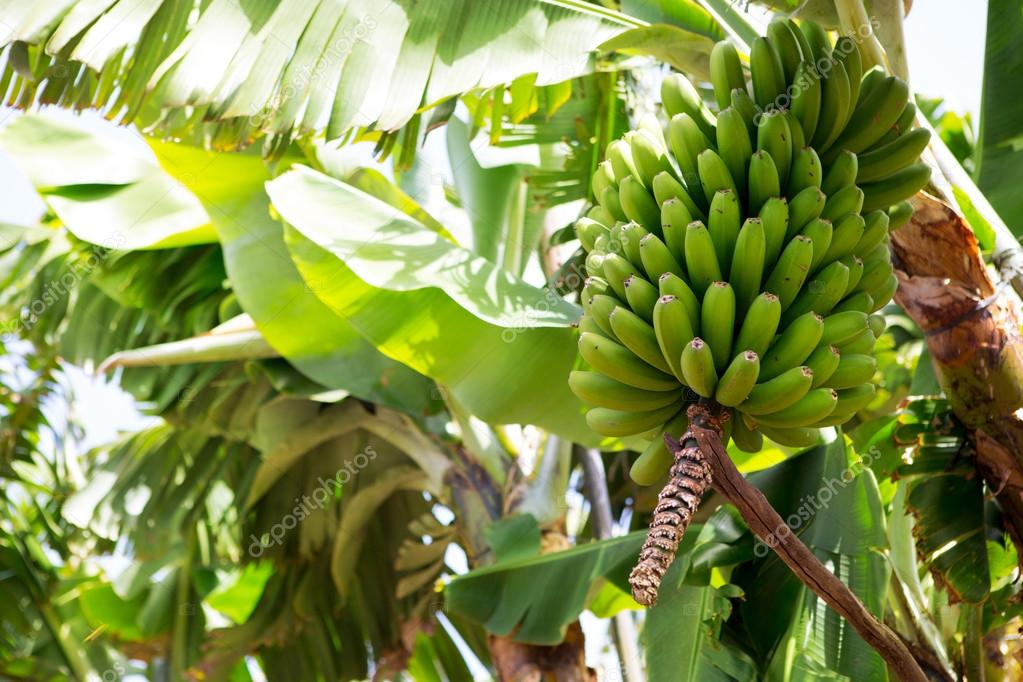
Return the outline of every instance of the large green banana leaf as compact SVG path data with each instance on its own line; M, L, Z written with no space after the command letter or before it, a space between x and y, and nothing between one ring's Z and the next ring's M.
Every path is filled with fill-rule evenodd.
M517 0L417 2L410 0L78 0L0 1L0 46L6 45L3 77L15 80L16 103L53 102L69 106L94 106L130 121L141 108L148 89L152 119L163 108L162 126L169 131L193 119L183 107L195 107L202 116L226 122L214 133L220 142L243 142L260 130L289 134L295 130L324 130L334 139L353 126L375 125L379 130L394 130L405 124L420 110L475 88L505 84L524 74L536 74L537 86L564 81L593 70L595 48L613 35L644 22L581 0Z
M551 292L531 286L440 237L416 221L356 189L310 169L297 168L270 182L267 189L275 207L291 227L286 237L291 253L308 285L337 314L344 317L382 352L449 387L457 401L473 414L492 423L532 423L581 443L596 440L584 423L582 405L567 388L566 378L576 361L575 335L568 325L580 315L578 309Z

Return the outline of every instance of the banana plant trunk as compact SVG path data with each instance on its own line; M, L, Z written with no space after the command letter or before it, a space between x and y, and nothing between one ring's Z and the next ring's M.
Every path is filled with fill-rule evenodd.
M924 332L938 380L958 418L973 434L977 468L1003 508L1010 535L1023 558L1023 422L1019 411L1023 404L1023 339L1020 334L1018 312L1011 288L995 283L982 259L976 238L961 216L948 205L922 192L912 200L916 212L908 224L891 235L891 248L899 285L895 299Z

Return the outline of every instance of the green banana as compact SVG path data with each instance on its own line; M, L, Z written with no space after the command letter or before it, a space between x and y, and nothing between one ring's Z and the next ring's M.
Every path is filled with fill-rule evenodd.
M800 400L786 408L770 414L756 417L757 422L776 428L788 428L808 426L829 416L835 409L838 397L837 392L829 388L810 389Z
M845 297L831 312L836 313L850 311L856 311L868 313L874 310L874 301L872 296L868 293L864 291L858 291Z
M609 227L614 224L615 218L609 213L598 203L590 207L585 216L586 217L604 225Z
M589 428L601 435L612 437L623 437L641 433L661 425L676 415L682 409L682 402L680 398L676 403L656 410L641 412L620 411L601 407L596 407L587 411L585 419Z
M833 416L845 416L844 422L853 415L863 409L869 404L876 394L876 388L874 384L862 384L862 385L839 390L835 408Z
M595 199L599 199L603 190L609 187L616 187L617 183L612 166L607 159L598 164L597 169L594 173L591 180L591 189Z
M812 221L801 230L801 235L807 237L812 241L813 247L813 256L811 261L810 270L811 273L817 270L822 263L832 240L833 232L833 227L831 221L824 218L817 218Z
M822 344L817 347L805 361L805 366L809 367L813 372L812 388L817 388L825 384L838 367L841 360L841 356L838 350L834 345Z
M612 186L604 189L600 197L600 205L613 219L612 223L618 221L625 221L626 217L620 201L620 193L618 189Z
M821 215L825 206L827 197L820 189L813 187L808 187L789 199L788 206L789 220L785 239L791 239L802 230L804 226Z
M685 383L699 395L705 398L711 398L714 394L718 380L715 368L713 355L709 346L701 338L695 337L684 347L681 357L681 370L685 378Z
M630 477L639 485L647 486L655 484L666 476L675 458L668 452L663 436L665 432L679 437L688 429L688 419L684 410L664 425L644 451L635 461L630 469Z
M786 121L791 135L791 146L794 157L798 150L808 147L808 145L805 134L800 125L798 119L791 110L785 109L782 114Z
M809 356L821 341L824 321L819 314L809 312L795 319L776 339L761 360L761 377L766 380L774 378L790 368L801 365Z
M825 319L821 342L827 344L833 344L841 347L863 331L868 329L866 313L855 311L849 311L830 315Z
M777 170L779 179L779 186L786 187L793 156L792 137L786 117L779 111L765 113L761 118L757 133L757 149L765 151L771 156Z
M781 306L777 296L769 292L763 292L754 299L747 311L735 341L734 348L740 351L751 350L761 356L766 352L772 341L779 326L781 313Z
M876 343L876 338L872 331L868 327L850 339L838 344L840 351L844 354L856 354L871 353Z
M587 275L592 276L604 276L603 263L606 254L594 252L587 255L584 265Z
M631 275L639 275L638 269L624 257L615 253L609 253L604 256L603 265L604 278L611 286L620 300L626 300L624 280Z
M835 222L849 213L860 212L863 206L865 194L863 190L855 185L851 185L828 197L824 209L821 214L821 216Z
M859 213L850 213L833 224L833 231L831 241L822 262L825 264L851 256L856 246L864 233L865 221Z
M638 177L638 172L635 166L630 146L624 139L620 140L616 140L608 145L606 154L607 160L611 166L615 183L619 183L627 177Z
M659 295L658 289L640 275L636 274L628 276L623 282L625 293L625 298L631 309L648 321L652 321L654 306Z
M820 78L815 69L807 60L800 64L793 81L792 100L791 110L799 122L807 144L813 139L818 125L823 94L823 86Z
M840 150L844 149L856 153L863 151L879 140L891 127L896 122L906 105L909 95L908 85L902 80L893 76L886 79L859 101L848 120L843 132L835 141L833 149L823 157L826 163Z
M681 366L681 356L682 350L695 336L695 331L689 317L689 313L684 303L676 297L671 295L664 295L659 298L655 306L653 320L653 327L659 351L672 372L680 381L684 381Z
M672 168L666 157L664 149L644 131L634 131L625 135L624 139L628 141L634 162L639 178L644 186L652 189L653 177L662 172L672 172Z
M801 448L809 447L817 444L820 439L820 434L818 430L811 428L802 427L785 429L769 427L765 425L759 425L758 430L766 437L778 444L786 447Z
M880 139L867 149L867 151L872 151L895 140L897 138L911 130L915 124L917 109L911 98L896 122Z
M830 39L824 29L818 23L811 21L803 21L797 26L803 35L811 53L809 57L804 50L804 58L810 58L814 61L830 59L832 48Z
M622 225L618 234L618 238L621 245L621 250L631 263L638 268L642 268L640 249L640 242L642 238L650 234L647 230L635 222L630 222Z
M731 102L730 106L740 114L745 122L747 127L747 131L751 140L755 137L756 131L756 126L754 122L757 118L758 110L757 106L745 88L734 88L731 93Z
M652 391L665 391L677 389L678 383L676 378L652 367L641 360L625 347L611 340L594 334L582 333L579 338L580 354L585 361L596 370L611 378L627 385Z
M738 405L747 399L757 380L759 372L759 356L753 351L745 351L737 355L728 365L717 384L714 396L715 400L722 405L733 407Z
M874 300L874 306L870 312L875 312L885 306L891 300L898 288L898 280L894 272L888 278L882 286L870 292Z
M747 426L744 419L737 415L733 419L732 440L738 449L747 453L758 453L763 447L763 436L759 431L751 429Z
M699 300L693 291L683 279L671 273L664 273L659 279L659 289L661 296L673 296L679 299L685 307L694 336L700 332L700 305Z
M826 195L830 196L856 183L859 163L857 155L847 150L842 150L832 162L824 178L821 188Z
M908 223L914 213L914 209L911 203L907 201L903 201L891 207L886 213L889 218L888 227L888 231L894 231Z
M787 190L788 196L794 196L808 187L821 187L823 170L818 154L812 147L803 147L796 152L792 162Z
M813 252L813 243L807 236L798 235L789 242L780 255L775 266L763 287L765 291L775 294L779 299L783 311L791 305L806 279L812 262Z
M681 223L683 227L694 219L706 219L705 214L685 189L671 173L663 172L655 176L653 182L653 190L656 204L662 207L662 227L664 222L663 212L665 203L673 200L683 206L686 210L689 218Z
M737 407L739 411L754 417L761 415L773 413L786 408L796 403L810 391L813 380L813 371L805 365L791 368L772 379L763 381L754 386L746 400Z
M614 339L615 335L609 319L611 312L622 303L614 296L598 294L589 297L586 308L588 315L608 337Z
M813 280L809 281L793 303L786 311L781 324L786 324L800 315L812 311L824 315L828 314L839 302L843 297L848 281L849 270L842 262L835 261L823 269Z
M857 103L864 100L868 97L880 86L886 82L887 74L883 66L877 65L868 70L863 76L861 80L860 93Z
M778 108L777 99L785 91L785 75L780 56L768 39L761 36L754 39L751 46L750 59L750 67L754 98L758 106L762 109Z
M832 375L828 379L825 386L838 390L854 387L871 381L877 368L877 361L873 356L861 354L843 354L837 367Z
M665 111L670 118L680 114L687 114L692 118L706 137L713 139L715 135L715 118L703 101L699 93L689 80L683 75L673 73L664 78L661 85L661 98Z
M710 348L714 359L715 369L720 372L726 367L731 357L732 344L734 332L736 301L733 289L727 282L717 281L712 283L705 292L701 307L701 323L700 327L703 340Z
M604 295L608 294L613 295L609 285L605 280L599 277L592 276L585 278L583 289L581 293L581 299L585 299L600 294Z
M730 271L729 280L735 293L737 317L742 319L750 305L759 292L764 270L766 244L763 223L759 218L749 218L744 223L736 240Z
M774 197L767 200L760 209L759 216L763 224L765 239L765 264L775 263L785 242L789 219L788 201L783 197Z
M708 213L707 228L714 243L716 258L723 275L727 276L730 270L731 262L736 240L740 230L741 210L737 194L730 190L720 190L714 194Z
M588 251L592 251L594 247L597 237L603 236L608 237L611 233L606 226L591 219L583 217L579 219L575 225L576 234L584 249Z
M685 277L684 272L666 244L656 235L649 234L641 239L639 243L640 256L643 267L652 282L656 281L664 272L670 272L680 277Z
M709 199L704 195L700 180L698 164L698 157L704 151L710 148L710 141L690 115L684 113L673 116L669 122L669 139L672 151L682 173L685 186L687 192L697 205L706 207Z
M656 232L660 227L660 210L653 198L638 180L630 176L620 181L619 190L621 208L627 219L640 224L649 232Z
M842 64L845 69L850 85L850 101L853 107L858 100L863 72L863 64L857 43L853 38L847 35L842 35L836 41L833 52L833 57ZM852 106L843 124L847 125L852 113Z
M612 311L609 317L609 322L615 336L619 342L646 363L666 373L671 373L672 370L661 353L656 335L653 327L646 321L627 308L619 306Z
M691 214L679 200L671 199L663 203L661 214L661 224L664 240L672 255L684 267L684 245L687 226L693 221Z
M868 213L864 216L865 222L864 232L854 248L853 253L861 258L873 250L885 240L891 228L889 216L885 211L879 210Z
M717 150L729 171L730 175L737 187L740 197L746 196L746 182L747 170L753 150L751 141L742 114L730 107L726 107L718 113L716 134Z
M727 189L736 194L737 188L726 165L719 155L712 149L707 149L700 153L697 159L700 183L705 197L713 198L716 192Z
M732 89L740 88L745 89L746 85L741 62L738 52L732 43L728 41L719 41L713 47L710 56L710 75L717 104L721 111L730 105ZM717 122L720 126L720 114Z
M626 411L645 411L659 409L674 404L680 396L678 388L668 391L651 391L627 385L610 378L598 372L577 370L570 373L568 383L574 394L583 401L593 406Z
M690 276L690 283L693 290L698 296L702 296L711 283L722 278L721 270L717 260L714 243L708 230L701 221L694 221L687 226L684 245L684 252L686 263L686 269Z
M781 193L779 175L773 159L766 151L758 150L752 154L749 164L748 201L749 214L754 214L760 211L766 202L772 198L778 197Z
M577 325L580 333L590 333L614 340L613 336L605 332L590 315L581 317Z
M792 82L803 56L800 46L787 21L781 17L777 17L769 23L766 32L767 38L774 48L779 56L783 70L784 81L788 83Z
M877 339L883 334L887 327L887 323L884 315L878 314L873 314L868 316L868 326Z
M930 178L931 172L930 167L922 163L914 163L878 181L866 183L862 186L864 195L863 210L870 211L887 208L911 197L926 186Z
M830 165L830 157L826 152L839 137L843 130L848 113L853 104L851 97L850 82L844 66L839 62L833 62L831 70L823 80L823 86L821 110L817 128L812 139L812 144L822 155L822 160L826 165Z
M861 154L859 168L855 181L862 184L879 180L899 171L917 161L930 140L930 132L920 127L905 134L882 146L865 153Z
M847 288L845 294L847 296L854 291L858 283L862 276L864 269L864 263L861 258L853 254L849 254L839 260L849 268L849 280L847 284Z
M864 271L857 289L869 292L877 300L874 294L887 280L893 271L892 265L884 259L876 259L875 260L865 261Z

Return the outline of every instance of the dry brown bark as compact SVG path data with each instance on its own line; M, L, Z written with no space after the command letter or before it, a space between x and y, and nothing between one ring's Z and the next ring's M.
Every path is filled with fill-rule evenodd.
M503 682L539 682L543 680L555 680L569 682L595 682L597 678L595 671L587 667L585 660L584 635L578 622L574 622L568 627L565 638L561 644L554 646L536 646L516 642L509 637L489 636L489 647L499 679Z
M893 262L900 285L894 298L924 332L938 380L958 418L972 433L976 447L977 468L1002 507L1012 540L1023 558L1023 421L1019 412L1023 404L1023 339L1020 334L1018 313L1010 289L996 286L985 266L974 233L955 210L926 193L919 193L912 201L916 212L908 224L891 235Z

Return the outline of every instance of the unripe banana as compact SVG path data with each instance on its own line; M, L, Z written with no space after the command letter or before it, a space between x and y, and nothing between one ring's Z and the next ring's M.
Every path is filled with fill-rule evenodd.
M707 149L700 153L697 159L700 183L706 197L713 198L716 192L727 189L735 193L737 188L726 165L719 155L712 149Z
M594 198L599 200L600 196L604 189L617 186L617 181L615 180L614 171L609 161L605 160L598 164L597 169L593 175L591 183L591 188Z
M737 317L742 319L750 305L759 292L764 270L766 243L762 221L758 218L749 218L744 223L736 240L734 254L730 269L730 282L735 293Z
M598 335L616 341L612 336L601 329L594 319L588 315L581 317L577 325L580 333L589 333Z
M599 407L593 408L587 411L586 416L587 425L598 434L610 437L622 437L638 434L661 425L677 414L682 407L682 402L680 398L676 403L664 408L643 412L635 412L615 410Z
M844 295L848 280L849 270L843 263L835 261L823 269L813 280L809 281L783 317L782 324L787 324L798 316L811 311L817 312L822 315L826 315L837 305Z
M759 212L767 201L780 195L780 179L773 159L766 151L758 150L752 154L749 165L748 202L749 213L753 214Z
M639 271L629 260L622 256L615 253L609 253L604 256L603 263L604 278L610 285L620 300L626 300L626 290L624 284L625 279L631 275L639 275Z
M828 344L833 344L841 348L843 344L848 342L863 331L868 330L867 321L867 314L855 311L849 311L830 315L825 319L821 343Z
M664 273L659 279L659 291L662 297L667 296L673 296L681 301L687 313L692 331L694 336L700 333L700 305L699 300L688 284L682 279L671 273Z
M783 310L789 307L805 282L812 262L813 252L813 243L809 238L802 235L798 235L789 242L778 259L774 268L764 285L764 290L775 294L779 299Z
M640 242L642 238L650 234L647 230L635 222L629 222L621 226L618 236L622 251L629 261L637 268L642 268L640 248Z
M907 133L882 146L860 155L860 163L856 181L861 184L879 180L893 174L917 161L930 140L930 133L926 129L918 128Z
M621 303L618 299L613 296L600 294L595 294L587 299L586 311L588 315L609 338L615 339L615 335L613 329L610 324L610 315Z
M787 447L800 448L814 446L820 439L820 434L818 430L804 427L785 429L769 427L765 425L760 425L758 429L763 435L778 444Z
M903 201L893 206L887 210L887 216L889 217L888 232L892 232L898 229L908 223L912 216L914 211L912 204L907 201Z
M818 346L805 361L805 366L809 367L813 372L813 379L811 387L817 388L825 384L838 367L841 360L841 356L837 348L833 345L824 344Z
M592 276L604 276L603 261L606 255L602 253L593 252L588 254L584 263L587 275Z
M858 102L844 130L835 142L833 151L825 156L825 161L839 150L844 149L856 153L865 150L880 139L891 127L905 108L909 95L908 85L897 77L889 77Z
M864 269L864 263L861 258L855 255L848 255L839 260L849 268L849 279L846 291L844 295L847 296L855 290L862 276Z
M663 213L665 204L673 200L685 209L689 218L681 223L683 227L694 219L705 219L705 213L673 175L663 172L654 177L653 186L655 201L662 209L662 227L664 219Z
M801 234L809 238L813 244L813 256L811 261L810 272L814 272L824 262L824 258L831 243L833 234L833 227L831 221L824 218L817 218L812 221L801 230Z
M714 244L716 259L724 276L729 273L736 240L740 230L741 210L737 195L733 190L720 190L714 194L708 213L708 219L707 228Z
M677 379L656 369L645 363L623 346L607 338L587 333L581 333L579 339L580 356L593 368L609 377L627 385L652 391L666 391L679 388Z
M822 262L825 264L851 256L856 246L864 233L865 221L859 213L850 213L833 224L833 231L830 244Z
M731 93L731 107L741 115L746 124L748 133L751 140L754 139L756 132L756 126L754 122L757 120L758 108L745 88L734 88Z
M875 337L879 339L886 329L887 328L887 324L885 316L880 314L873 314L868 316L868 325Z
M754 98L758 106L763 109L779 108L776 102L785 89L785 78L784 69L779 55L766 37L758 37L752 41L750 56L750 67Z
M733 288L726 282L716 281L706 290L701 307L701 332L704 342L710 347L714 360L715 369L719 372L726 368L732 356L732 344L734 331L736 302Z
M811 221L821 216L826 204L827 197L817 188L811 187L803 190L789 200L788 204L789 220L786 235L786 239L791 239L797 234Z
M718 379L714 364L714 359L710 348L701 338L695 337L685 347L681 356L681 370L685 378L685 383L700 396L710 399L714 394Z
M693 290L698 296L702 296L712 282L720 280L722 276L721 270L717 260L714 243L708 230L700 221L694 221L687 226L684 247L684 253L686 261L686 268L690 276L690 283Z
M672 73L663 79L661 87L661 98L665 111L670 118L680 114L688 114L700 128L704 135L711 139L715 138L715 118L704 103L699 93L689 80L684 75Z
M731 104L731 91L738 88L745 89L746 85L740 58L736 49L730 41L719 41L714 46L710 55L710 74L718 109L723 110ZM720 114L717 121L720 126Z
M898 288L898 279L893 272L882 286L870 292L874 300L874 308L869 312L874 312L881 309L891 300Z
M876 149L893 141L914 128L917 109L915 104L910 100L896 122L877 142L867 149L868 152Z
M757 353L753 351L745 351L738 354L728 365L717 384L714 396L716 401L724 406L733 407L738 405L747 399L757 380L759 373L759 358Z
M782 197L774 197L766 201L760 209L759 216L763 224L765 239L765 265L776 261L786 240L789 218L788 201Z
M873 356L861 354L843 354L837 368L824 385L837 390L850 388L870 382L873 377L877 367L877 362Z
M609 284L603 278L591 276L585 279L583 288L581 294L581 300L600 294L604 295L609 294L613 296L613 292L610 288Z
M869 292L876 301L875 293L887 280L893 271L892 265L884 259L877 259L865 262L864 272L857 289Z
M882 65L875 65L866 72L861 80L860 95L858 102L864 100L868 97L879 87L886 82L887 74Z
M649 234L640 239L639 245L641 262L651 282L656 282L663 273L670 272L680 277L684 277L685 273L665 243L655 235Z
M831 157L826 152L838 138L844 128L848 113L853 105L851 98L850 82L844 66L839 62L831 61L831 69L823 80L823 88L821 110L817 127L811 143L822 155L822 160L826 165L830 164Z
M678 438L688 429L688 419L684 409L664 425L653 438L650 444L636 460L630 469L630 477L639 485L647 486L655 484L665 477L674 461L673 455L669 453L663 439L663 433L669 433Z
M784 409L770 414L756 417L757 422L776 428L788 428L808 426L829 416L835 409L837 402L837 392L829 388L820 388L811 390L797 402Z
M590 208L584 216L606 226L610 227L615 222L615 218L609 213L598 203Z
M778 174L780 187L786 187L793 156L792 136L787 119L779 110L762 115L757 135L757 149L765 151L773 158Z
M653 327L659 351L661 355L667 363L671 371L680 381L684 381L681 365L681 354L686 345L695 337L693 326L690 320L688 311L682 301L673 295L660 296L654 310Z
M917 163L906 167L880 180L864 184L862 188L864 193L863 210L870 211L881 209L886 210L891 206L911 197L926 186L929 181L931 173L930 167L922 163Z
M859 164L857 155L848 151L841 151L830 165L821 186L822 191L829 196L833 195L846 188L856 183Z
M771 379L762 381L754 386L746 400L738 406L739 411L755 417L761 415L773 413L786 408L796 403L810 391L813 380L813 372L808 366L800 366L791 368L778 376Z
M808 187L821 187L823 170L819 157L813 148L804 146L797 151L793 159L787 190L788 196L794 196Z
M781 112L787 123L791 136L791 146L794 157L799 150L808 147L807 141L798 119L790 110L786 109ZM785 99L788 95L783 95L781 99Z
M769 23L766 33L768 41L772 44L780 58L783 70L784 82L788 83L792 81L803 58L799 43L794 35L787 21L781 17L777 17Z
M611 166L615 183L620 184L626 177L633 177L638 179L639 175L634 162L630 145L626 140L622 139L613 142L608 146L607 153L607 160Z
M613 222L622 221L627 220L620 200L620 193L618 189L614 187L606 187L603 191L600 197L600 206L613 218Z
M678 199L671 199L663 203L661 215L661 224L664 240L674 258L684 267L685 239L687 227L693 220L689 211Z
M864 191L855 185L851 185L828 197L823 211L821 216L834 222L842 218L849 213L860 212L864 202Z
M661 123L657 115L652 112L648 112L640 116L637 125L637 131L646 135L649 139L662 154L668 151L668 147Z
M799 122L807 143L813 140L817 128L819 119L823 92L822 82L815 69L807 60L800 64L793 82L792 99L792 111Z
M874 310L874 301L872 296L868 293L864 291L858 291L845 297L832 311L834 313L853 311L868 313Z
M671 118L669 124L669 139L672 151L682 173L686 191L696 204L705 208L709 202L708 198L704 195L700 180L698 165L698 157L704 151L710 148L710 140L706 137L692 117L687 114L679 114Z
M579 219L575 225L575 233L583 247L587 251L592 251L597 238L601 236L609 237L610 233L609 229L605 226L591 219L583 217Z
M622 283L625 290L625 298L631 309L648 321L652 320L654 307L659 295L658 289L638 274L627 277Z
M736 415L733 419L732 440L738 449L747 453L758 453L763 447L763 435L757 430L750 429L746 424L744 419L740 415Z
M853 415L866 407L871 401L876 394L876 388L874 384L868 383L838 391L838 397L833 415L843 415L847 418Z
M612 311L609 317L609 322L616 338L619 342L646 363L666 373L673 371L661 353L653 326L630 310L620 306Z
M810 21L803 21L798 26L804 37L807 45L811 51L811 55L807 56L804 50L804 60L812 57L812 61L827 60L831 58L832 45L828 36L824 29L817 23Z
M888 214L881 210L877 210L869 213L864 216L865 222L864 232L860 239L853 250L854 254L862 258L869 253L885 240L890 230L890 223Z
M777 338L762 358L761 365L761 378L765 380L774 378L789 369L801 365L809 356L821 341L824 322L820 315L810 312L795 319Z
M766 352L772 341L779 325L781 313L781 306L777 296L769 292L764 292L757 296L749 306L734 345L737 350L751 350L762 356Z
M656 232L660 226L660 211L653 198L638 180L633 177L629 177L622 180L619 185L621 208L628 220L636 222L643 226L648 232Z
M858 354L871 353L876 343L876 337L869 328L865 328L859 333L850 339L839 344L840 352L844 354Z
M844 34L837 39L833 51L833 56L836 60L841 62L845 69L850 85L850 101L853 107L858 100L864 67L856 41ZM843 124L847 124L852 113L850 110Z
M639 412L659 409L673 404L681 397L678 389L667 391L650 391L623 384L598 372L577 370L570 373L568 382L573 393L581 400L594 406L618 410Z
M721 110L717 118L717 126L716 133L717 149L738 189L739 197L746 197L746 182L747 170L753 150L751 141L742 115L734 109L728 107Z
M623 138L629 143L632 156L637 172L638 178L646 188L652 189L653 178L660 172L671 172L671 167L664 153L648 135L641 131L632 131Z

